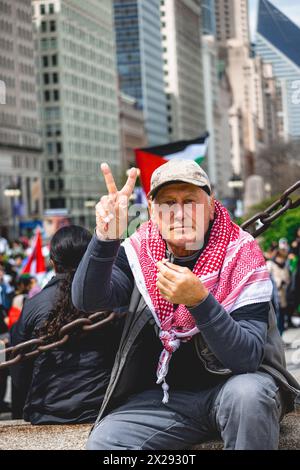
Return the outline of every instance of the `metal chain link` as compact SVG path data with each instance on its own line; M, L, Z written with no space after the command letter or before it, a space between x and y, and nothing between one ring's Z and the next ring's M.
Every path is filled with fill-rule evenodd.
M289 197L300 188L300 180L289 188L282 194L280 198L273 203L267 208L263 211L258 213L242 224L241 227L245 230L249 231L254 237L256 237L263 233L270 226L272 222L278 218L283 214L290 209L293 209L300 206L300 196L294 201ZM258 222L259 226L255 226Z
M20 343L15 346L9 347L0 351L1 355L7 359L4 362L0 363L0 370L10 366L18 364L26 360L35 358L44 352L58 348L66 344L70 339L70 338L83 333L87 334L102 328L113 320L116 316L115 312L107 311L92 313L88 316L83 318L79 318L61 327L58 334L58 338L54 341L50 342L53 337L47 335L24 342Z
M116 316L115 312L105 311L103 312L97 312L83 318L79 318L63 326L58 333L58 339L53 342L48 342L52 337L46 336L36 338L2 350L1 354L8 359L0 364L0 370L10 366L18 364L29 359L35 358L44 352L58 348L66 344L75 334L84 333L88 333L102 328L113 320ZM294 201L289 197L300 188L300 180L284 192L281 197L266 209L252 217L241 225L243 229L249 231L255 238L266 230L271 224L275 220L288 210L296 208L300 205L300 197ZM254 226L260 223L259 227Z

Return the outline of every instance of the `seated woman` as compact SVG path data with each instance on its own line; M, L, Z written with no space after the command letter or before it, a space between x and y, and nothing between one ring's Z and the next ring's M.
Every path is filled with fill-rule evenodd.
M58 423L92 423L96 419L109 379L123 324L122 318L117 316L107 324L103 328L87 334L73 336L64 346L41 354L33 361L29 360L11 367L13 386L13 418L21 417L24 408L23 418L33 424ZM11 329L11 341L12 345L43 335L50 335L50 342L55 341L62 326L78 318L89 316L73 307L71 296L71 285L76 269L82 258L91 239L91 234L85 229L76 225L60 228L53 237L51 242L50 255L56 274L39 294L26 301L19 320Z

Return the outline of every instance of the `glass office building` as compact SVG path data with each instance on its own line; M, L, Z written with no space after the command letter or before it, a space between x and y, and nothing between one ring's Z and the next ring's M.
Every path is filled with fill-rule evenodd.
M114 29L112 4L110 0L97 1L65 0L32 0L38 67L38 83L45 153L43 175L44 183L45 209L66 208L72 216L74 223L92 226L94 219L93 201L106 192L106 187L100 175L100 162L105 161L109 163L116 178L122 176L120 144L119 113Z
M216 31L215 18L215 1L213 0L202 0L201 4L202 12L202 30L203 34L207 35L211 35L214 36Z
M300 74L300 56L299 52L300 36L300 28L270 2L267 0L260 0L259 5L256 44L256 51L257 55L261 56L265 62L272 64L275 76L281 89L283 104L282 116L283 120L283 133L286 140L291 139L295 139L300 137Z
M120 87L123 92L135 98L139 109L143 110L148 141L150 145L164 143L168 140L166 98L164 88L162 45L160 22L160 0L114 0L114 8L116 39L117 59Z

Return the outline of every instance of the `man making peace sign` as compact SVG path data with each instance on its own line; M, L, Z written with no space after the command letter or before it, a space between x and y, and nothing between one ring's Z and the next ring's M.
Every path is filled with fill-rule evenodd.
M126 229L128 200L133 191L136 178L136 170L131 168L126 185L119 192L107 163L101 166L108 192L96 206L96 229L95 234L75 275L72 290L73 301L76 307L87 312L127 307L126 323L109 384L98 418L88 440L87 448L107 450L142 449L185 449L193 444L205 441L215 434L221 435L226 449L276 449L278 445L280 417L293 408L294 398L299 391L299 385L286 370L282 346L270 300L272 288L262 253L254 239L231 221L228 212L213 196L208 176L197 163L187 160L171 160L153 172L148 196L150 219L121 244L122 235Z

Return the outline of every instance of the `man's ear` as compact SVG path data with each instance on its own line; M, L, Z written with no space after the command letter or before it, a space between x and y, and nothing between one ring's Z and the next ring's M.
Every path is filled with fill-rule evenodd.
M149 215L150 219L153 219L154 213L154 204L153 200L149 199L148 200L148 207Z
M215 197L213 192L210 197L210 221L213 221L214 220L215 208Z

